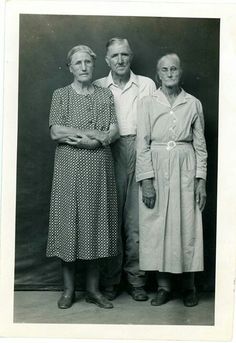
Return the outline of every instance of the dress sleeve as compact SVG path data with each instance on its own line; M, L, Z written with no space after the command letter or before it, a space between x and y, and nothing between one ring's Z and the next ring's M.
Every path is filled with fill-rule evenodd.
M110 124L114 124L118 125L117 118L116 114L114 101L114 97L111 91L110 93L109 91L110 95L109 99L110 103Z
M150 145L151 143L151 128L149 111L150 103L150 98L145 96L139 103L138 109L137 132L137 147L136 170L136 181L138 182L145 179L154 178L154 171L152 161Z
M51 104L49 120L49 127L51 127L53 125L64 125L64 116L63 105L63 101L61 93L59 89L58 89L53 92Z
M195 151L196 159L196 177L199 178L206 180L207 172L207 154L206 143L204 133L204 117L201 103L198 100L197 107L197 111L193 125L193 146Z

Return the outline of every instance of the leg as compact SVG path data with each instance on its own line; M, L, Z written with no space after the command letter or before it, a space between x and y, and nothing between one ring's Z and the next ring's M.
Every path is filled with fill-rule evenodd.
M196 306L198 304L199 300L198 294L195 285L195 276L194 272L189 272L187 273L183 273L182 284L183 282L183 291L184 289L183 296L183 301L185 306L190 307Z
M112 303L107 300L102 294L99 289L99 283L100 273L99 264L98 260L90 260L92 261L87 261L87 265L86 284L87 293L86 300L87 302L96 304L97 305L102 308L108 309L113 308L113 307Z
M123 218L124 225L125 247L125 252L124 271L126 272L128 284L128 290L134 299L134 300L138 300L143 301L148 299L147 295L144 289L145 281L145 272L139 270L139 236L138 205L139 187L135 177L136 149L136 141L135 137L129 137L126 142L127 158L127 186L126 197L124 207L124 214Z
M158 290L155 297L151 301L151 305L154 306L159 306L164 304L168 302L171 298L171 275L170 273L158 272L157 271L156 278L157 276Z
M115 173L118 203L119 225L119 255L105 260L101 269L101 284L104 289L104 293L111 301L116 297L118 284L120 284L122 272L123 254L122 229L123 223L123 211L126 194L127 182L126 159L125 149L126 145L124 140L125 139L121 138L113 144L112 148L113 158L114 156Z
M68 262L62 261L62 268L63 282L64 290L62 295L58 302L58 307L61 309L66 309L72 306L73 303L75 299L75 262Z

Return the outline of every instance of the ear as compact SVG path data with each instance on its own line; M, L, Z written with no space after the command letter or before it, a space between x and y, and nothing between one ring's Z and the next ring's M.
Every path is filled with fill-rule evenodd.
M105 60L107 64L109 68L110 66L110 62L108 57L106 55Z
M72 65L69 65L69 69L70 73L73 73L71 66Z

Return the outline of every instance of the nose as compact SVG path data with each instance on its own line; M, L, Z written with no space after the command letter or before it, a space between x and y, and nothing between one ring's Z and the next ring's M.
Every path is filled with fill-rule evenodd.
M172 73L170 69L168 69L167 76L170 77L172 76Z
M87 70L86 69L86 64L83 60L81 66L83 71Z
M118 56L118 63L121 64L123 62L122 57L122 55L120 53Z

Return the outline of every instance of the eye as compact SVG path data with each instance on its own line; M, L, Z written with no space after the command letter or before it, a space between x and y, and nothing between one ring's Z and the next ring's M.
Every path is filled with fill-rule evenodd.
M174 67L172 67L169 69L173 72L177 71L177 68L173 66Z
M164 67L162 67L161 70L163 72L167 72L168 69Z

